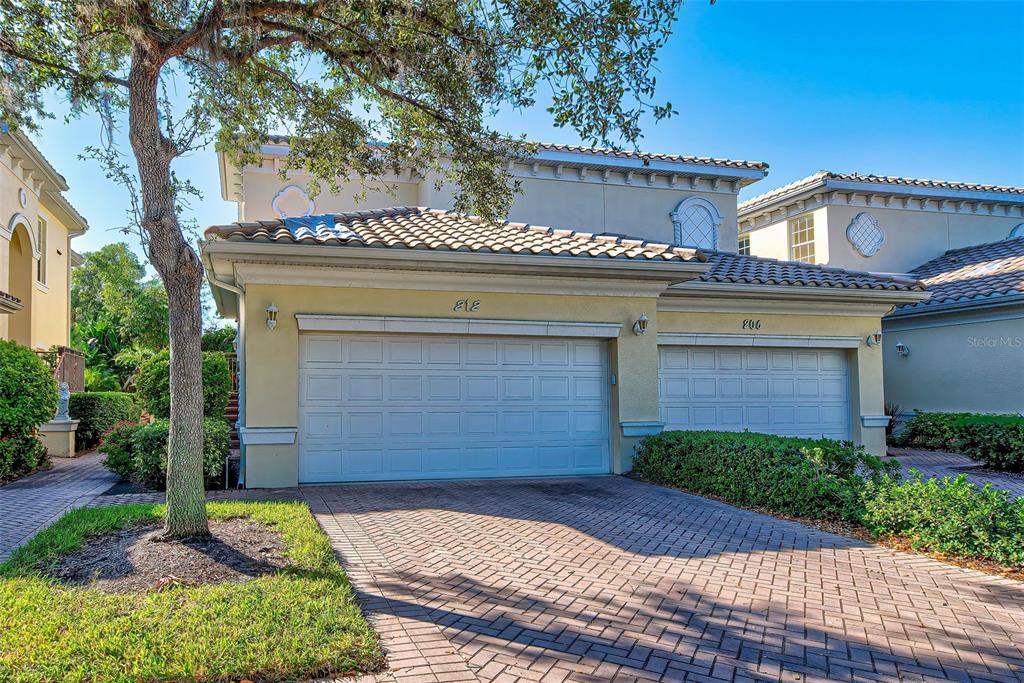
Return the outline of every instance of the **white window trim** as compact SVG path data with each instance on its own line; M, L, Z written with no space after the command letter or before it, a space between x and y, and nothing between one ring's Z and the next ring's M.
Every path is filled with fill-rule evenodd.
M796 216L787 220L786 224L789 249L789 260L802 263L815 264L817 255L816 242L817 235L813 211ZM814 236L808 241L798 243L794 241L794 223L809 218L811 222L810 228L814 231ZM813 252L813 258L809 261L800 261L794 255L795 248L801 246L810 245Z
M673 346L732 346L755 347L817 348L859 348L863 338L856 336L805 336L693 333L658 333L657 338L658 345Z
M309 314L296 314L299 332L339 332L443 334L454 335L509 336L596 338L618 338L622 327L621 323L510 320L490 319L374 316L356 316Z
M682 225L683 215L687 209L696 206L706 209L711 216L713 225L713 240L712 249L718 249L718 230L723 218L716 206L711 202L705 198L698 196L690 196L680 202L675 209L670 215L673 225L674 232L673 237L676 245L682 245Z

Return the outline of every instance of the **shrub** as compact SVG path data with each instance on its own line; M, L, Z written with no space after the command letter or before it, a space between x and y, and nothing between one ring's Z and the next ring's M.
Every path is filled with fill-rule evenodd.
M223 327L204 331L202 336L201 343L203 351L219 351L225 353L232 353L235 351L234 346L234 342L237 335L237 328L233 325Z
M924 480L919 472L911 470L911 478L903 481L887 476L866 485L863 496L866 511L863 520L866 527L875 535L895 535L909 537L913 548L993 560L1011 565L1024 566L1024 498L1013 500L1007 491L995 490L987 483L983 488L969 482L963 474L955 478Z
M137 390L144 403L145 410L157 418L170 418L170 385L169 381L170 363L169 352L163 351L142 363L136 383ZM230 371L223 352L203 352L203 392L205 416L222 418L226 409L230 390Z
M960 452L995 469L1018 472L1024 471L1024 418L1014 415L1002 415L959 413L919 413L908 421L906 430L900 438L899 445L907 447Z
M33 434L38 425L49 421L55 414L57 406L57 385L48 366L31 350L14 342L0 340L0 438L18 437Z
M22 434L22 435L0 438L0 482L14 479L39 467L47 461L47 453L45 447L34 434Z
M166 485L167 446L169 431L169 420L158 420L151 424L120 425L111 430L104 439L102 449L107 456L104 464L111 471L123 477L134 480L147 487L156 490L163 490ZM222 479L225 461L230 449L230 434L228 425L222 418L204 419L203 468L205 485L210 488Z
M825 439L817 440L749 433L676 431L648 437L641 443L633 465L634 473L654 482L678 487L700 494L709 494L739 505L764 507L780 513L821 518L840 518L856 522L864 513L862 493L865 477L878 480L885 473L895 473L899 465L867 454L847 443Z
M126 393L112 392L89 392L71 394L69 402L69 416L80 421L76 431L76 446L80 449L91 448L99 443L104 433L120 422L136 422L140 417L140 408L133 395Z

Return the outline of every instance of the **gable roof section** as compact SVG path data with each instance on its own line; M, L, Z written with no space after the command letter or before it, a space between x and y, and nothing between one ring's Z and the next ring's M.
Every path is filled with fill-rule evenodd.
M1024 297L1024 236L1001 241L951 250L911 271L914 276L919 277L933 294L932 298L926 301L900 306L893 315L914 314L954 306L999 302L1011 297Z
M450 211L418 207L397 207L339 214L229 224L209 227L205 232L205 237L230 240L337 246L355 248L372 248L568 257L618 259L661 262L703 262L706 258L697 250L612 235L604 235L510 222L494 222Z
M1024 201L1024 187L1001 186L971 183L918 179L855 173L840 173L823 170L778 188L751 198L738 205L738 212L741 216L746 213L772 205L777 201L797 196L802 193L829 186L830 182L857 183L867 185L886 185L891 193L911 192L920 196L928 196L928 190L948 196L949 192L978 192L1011 195L1007 199L1014 201Z
M707 272L700 275L695 281L739 284L800 287L807 287L914 292L920 292L926 290L921 282L911 278L855 271L838 268L738 254L727 252L702 250L711 266ZM687 282L678 286L686 288Z

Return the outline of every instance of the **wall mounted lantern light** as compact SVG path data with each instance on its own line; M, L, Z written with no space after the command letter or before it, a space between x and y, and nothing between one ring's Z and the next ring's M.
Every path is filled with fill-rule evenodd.
M634 333L638 336L644 335L647 330L649 321L648 317L642 313L638 320L636 320L632 328Z
M272 330L276 328L277 323L277 319L278 309L275 304L271 303L266 309L267 317L267 327Z
M902 342L897 343L895 348L898 355L902 357L906 357L910 354L910 350L908 346Z
M871 334L866 337L866 341L867 345L871 347L880 345L882 340L882 331L876 331L875 333Z

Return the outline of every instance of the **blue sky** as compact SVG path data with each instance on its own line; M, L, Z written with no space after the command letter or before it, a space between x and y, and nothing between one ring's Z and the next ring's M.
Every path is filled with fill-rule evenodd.
M720 0L713 7L703 0L692 0L684 5L670 45L661 53L658 100L670 100L681 114L658 124L647 122L642 150L758 160L771 164L769 177L745 189L742 199L823 169L1024 186L1024 43L1019 36L1024 23L1024 2L785 2ZM96 164L75 158L83 146L99 140L99 124L91 118L66 124L60 118L46 122L37 143L70 184L69 198L91 223L90 233L74 242L79 252L127 238L108 228L124 224L125 194L104 180ZM215 155L207 150L178 161L174 168L205 191L204 201L195 204L195 217L202 226L235 219L235 206L220 199ZM495 127L543 141L578 142L572 131L554 128L542 107L532 111L501 114Z

